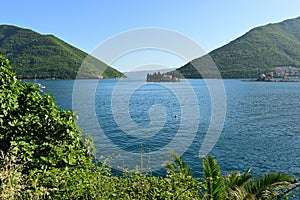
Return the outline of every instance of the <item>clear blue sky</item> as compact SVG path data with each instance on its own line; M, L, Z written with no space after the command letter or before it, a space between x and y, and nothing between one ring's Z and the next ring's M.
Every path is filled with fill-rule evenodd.
M251 29L257 26L283 21L283 20L300 16L300 0L294 0L212 0L114 0L88 0L84 1L80 0L53 0L49 1L35 0L9 0L1 2L0 24L10 24L31 29L40 33L47 34L52 34L77 47L89 53L100 43L110 37L125 31L137 28L146 27L158 27L175 30L193 39L207 52L226 44L232 40L242 35Z

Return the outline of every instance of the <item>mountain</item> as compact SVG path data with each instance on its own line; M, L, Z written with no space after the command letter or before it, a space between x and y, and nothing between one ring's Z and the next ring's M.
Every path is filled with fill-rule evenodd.
M10 61L13 68L19 78L48 78L69 79L73 79L75 78L80 67L83 65L80 75L80 78L115 78L125 76L121 73L97 59L88 55L88 54L77 48L72 46L52 35L42 35L31 30L9 25L0 25L0 53L7 57Z
M257 77L259 74L274 71L274 67L285 66L300 67L300 17L287 20L279 23L270 24L252 29L247 33L226 45L219 48L202 57L196 59L177 69L185 78L201 78L201 76L193 66L193 65L200 70L205 65L212 65L214 61L220 72L223 78L240 78ZM209 55L213 59L209 60Z

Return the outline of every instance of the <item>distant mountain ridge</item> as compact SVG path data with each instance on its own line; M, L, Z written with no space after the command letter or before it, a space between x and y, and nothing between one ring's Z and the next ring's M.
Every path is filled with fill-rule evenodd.
M0 53L7 57L10 61L14 70L19 78L47 78L70 79L76 78L77 73L80 67L84 64L84 70L81 70L80 77L78 78L116 78L124 76L122 73L93 57L89 56L83 51L75 47L52 35L43 35L28 29L21 28L16 26L8 25L0 25Z
M289 19L279 23L270 24L258 27L251 30L242 36L223 46L209 53L219 70L223 78L241 78L256 77L261 73L266 73L274 71L274 67L285 66L300 67L300 17L293 19ZM201 78L202 76L198 73L197 68L201 70L201 65L205 64L208 57L207 55L196 59L177 69L185 78ZM208 64L212 64L210 61Z

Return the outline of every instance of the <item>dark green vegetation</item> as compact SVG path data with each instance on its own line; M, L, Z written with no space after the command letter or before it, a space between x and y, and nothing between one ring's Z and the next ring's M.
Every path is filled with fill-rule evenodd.
M274 67L279 66L287 66L300 67L300 16L299 18L286 20L280 23L272 24L255 28L228 44L209 53L218 68L223 78L257 78L259 74L274 71ZM213 65L213 62L210 61L207 56L203 56L194 60L178 69L181 74L186 78L201 78L201 76L191 64L200 70L205 66ZM212 72L202 72L213 74Z
M93 163L93 142L81 132L80 128L76 125L74 113L70 111L58 110L52 95L42 93L40 89L29 83L23 83L17 80L15 74L12 70L8 60L0 56L0 165L0 199L184 199L278 199L288 197L297 190L300 186L296 178L291 175L280 173L271 173L256 177L251 177L249 168L243 175L235 171L222 177L220 167L214 158L210 157L203 158L203 178L197 178L193 177L189 168L176 153L172 153L174 162L166 162L167 174L163 177L154 177L151 173L124 172L123 176L116 176L111 173L111 169L106 165L107 158L100 163Z
M7 25L0 25L0 53L6 56L12 62L13 68L16 73L18 78L24 78L28 79L38 78L44 79L45 78L72 79L76 77L77 72L88 54L68 44L52 35L42 35L31 30ZM85 66L80 78L97 78L101 77L106 78L112 78L123 77L122 73L110 67L104 63L92 57L89 57L88 62L84 62Z

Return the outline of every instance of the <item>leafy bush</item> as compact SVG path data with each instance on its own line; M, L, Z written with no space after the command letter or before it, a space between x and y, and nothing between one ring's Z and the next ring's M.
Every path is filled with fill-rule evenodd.
M22 83L16 79L16 75L11 71L11 67L8 60L1 56L0 59L0 102L1 106L0 113L0 139L1 149L5 154L11 149L13 154L17 155L20 160L24 165L24 170L39 169L45 169L55 167L63 168L67 166L80 166L92 161L81 134L79 127L76 125L74 112L69 111L59 110L52 96L48 94L42 94L39 88L30 83Z

